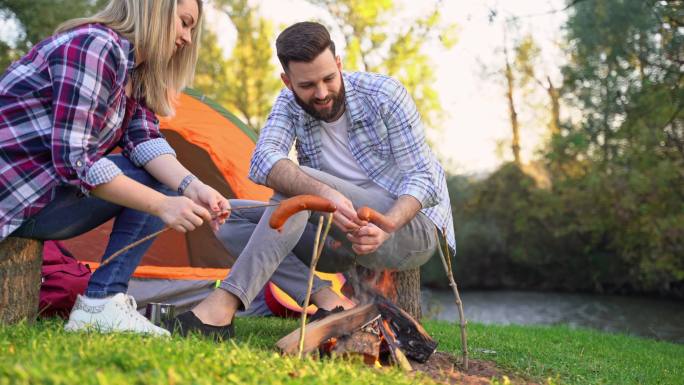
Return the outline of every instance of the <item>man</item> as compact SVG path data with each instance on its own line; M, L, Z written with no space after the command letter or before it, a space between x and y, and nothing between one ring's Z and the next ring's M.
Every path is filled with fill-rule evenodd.
M424 130L414 103L403 86L393 78L371 73L344 73L328 31L319 23L303 22L288 27L277 37L276 48L284 72L280 75L286 87L279 95L258 141L251 163L250 179L274 189L276 202L294 195L311 194L327 198L337 206L330 235L317 268L322 271L344 271L357 264L373 269L385 268L403 270L420 266L432 256L439 244L435 229L446 228L448 246L455 248L451 209L443 170L425 142ZM284 260L293 263L293 255L309 265L315 228L319 214L306 211L291 216L281 233L269 228L268 221L275 208L269 207L246 216L238 209L216 234L230 250L239 245L241 253L230 274L213 293L192 310L179 316L178 321L184 332L194 329L206 334L232 335L232 318L237 310L248 307L260 289ZM342 300L322 284L312 295L312 302L326 309L340 305L346 308L354 305ZM380 228L357 217L356 208L368 206L386 214L394 226ZM234 228L253 231L246 245L235 235ZM296 145L299 166L286 157L294 141ZM233 208L241 205L240 201L232 201Z

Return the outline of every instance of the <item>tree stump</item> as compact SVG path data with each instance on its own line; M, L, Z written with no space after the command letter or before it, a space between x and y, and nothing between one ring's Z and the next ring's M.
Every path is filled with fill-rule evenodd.
M38 313L43 245L41 241L21 238L8 237L0 243L0 323L11 324L25 319L31 322L35 319Z
M419 267L414 269L394 272L392 277L397 291L397 305L415 319L419 321L422 317L421 302L420 277L420 271Z

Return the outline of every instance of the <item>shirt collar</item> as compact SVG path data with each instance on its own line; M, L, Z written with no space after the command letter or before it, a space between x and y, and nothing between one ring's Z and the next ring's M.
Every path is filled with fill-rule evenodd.
M120 37L121 42L124 52L128 52L127 72L130 72L135 66L135 52L134 45L127 39L123 37Z
M349 73L343 73L343 79L345 88L345 92L346 108L352 123L360 122L364 121L366 116L365 109L364 105L361 103L360 98L352 82L348 80Z

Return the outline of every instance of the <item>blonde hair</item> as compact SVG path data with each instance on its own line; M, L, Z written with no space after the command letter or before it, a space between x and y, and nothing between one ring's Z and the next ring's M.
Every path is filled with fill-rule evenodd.
M146 106L156 113L163 116L173 115L175 111L175 101L182 89L192 81L198 56L201 29L202 11L202 0L196 0L199 11L197 23L191 35L192 44L179 48L174 55L175 37L175 22L177 2L190 0L111 0L105 8L91 17L72 19L58 26L56 34L85 24L96 23L102 24L112 29L134 44L136 64L132 74L133 98L144 101Z

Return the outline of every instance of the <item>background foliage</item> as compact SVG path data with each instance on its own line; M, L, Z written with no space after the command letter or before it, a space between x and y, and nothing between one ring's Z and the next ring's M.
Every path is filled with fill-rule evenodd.
M564 106L572 111L540 155L550 179L550 187L543 187L517 164L506 164L483 181L454 176L449 180L459 244L457 271L463 286L544 288L606 292L649 292L684 297L684 139L682 71L684 63L683 5L681 1L595 0L575 2L565 26L568 63L562 68L564 81L560 91ZM426 271L428 282L432 277L429 266Z

